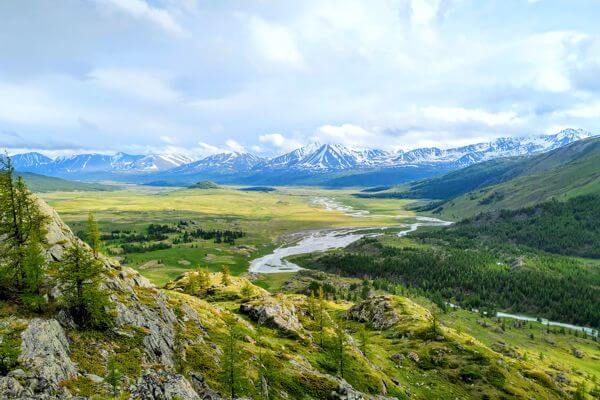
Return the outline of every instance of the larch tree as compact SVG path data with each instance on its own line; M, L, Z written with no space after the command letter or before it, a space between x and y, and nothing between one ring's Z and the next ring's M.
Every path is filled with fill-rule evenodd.
M64 306L71 314L78 325L85 328L93 328L100 329L110 325L110 319L107 313L107 309L110 304L107 293L99 288L102 270L102 264L97 260L81 245L76 244L65 251L65 256L59 267L58 279L64 286Z
M99 227L95 219L93 214L90 212L88 215L87 225L88 223L88 234L87 232L88 243L93 251L94 258L98 258L101 246L101 240Z
M223 352L221 359L222 377L227 387L231 399L235 399L240 385L240 361L241 357L239 345L239 340L240 334L235 317L233 315L224 317L226 328L226 334Z
M45 262L42 251L42 245L45 240L47 217L41 212L36 199L26 186L22 177L16 177L10 158L5 157L0 160L0 235L3 239L0 243L0 285L4 294L23 295L28 299L32 299L38 294L42 279Z

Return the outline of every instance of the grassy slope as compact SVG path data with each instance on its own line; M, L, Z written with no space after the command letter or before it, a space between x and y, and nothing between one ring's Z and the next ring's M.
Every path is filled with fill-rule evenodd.
M554 198L562 200L585 194L600 194L600 137L589 140L583 141L554 152L535 157L521 175L505 182L472 191L451 200L442 206L441 215L448 218L454 219L471 216L483 211L505 208L514 209Z
M376 394L386 390L388 395L404 399L409 391L411 398L421 399L444 398L487 398L498 399L504 396L522 398L526 396L548 399L559 398L558 388L549 376L556 373L552 362L560 355L564 361L560 367L572 382L560 389L571 391L580 380L590 382L599 372L592 359L600 354L597 347L590 339L580 339L569 344L585 352L585 358L580 360L570 354L565 341L552 334L544 335L539 332L543 328L536 325L535 334L539 339L525 343L519 338L514 339L521 352L533 353L537 346L543 347L544 339L560 342L557 350L545 350L548 357L544 363L501 356L468 332L472 331L489 343L488 338L472 324L473 314L459 314L439 329L442 339L432 340L430 334L432 305L426 302L418 303L406 297L393 297L392 301L400 316L400 324L390 329L380 331L367 328L368 346L367 357L359 350L361 322L345 321L345 311L354 303L343 301L327 301L328 321L326 325L324 350L318 346L319 335L316 321L310 317L306 296L284 293L276 301L306 312L300 314L300 321L308 334L304 340L289 338L270 328L263 329L257 341L245 340L239 344L242 350L240 364L244 365L242 394L259 399L256 392L257 364L251 360L260 353L269 368L269 380L273 398L280 399L279 391L286 391L291 398L316 399L326 398L332 381L308 371L336 375L335 352L333 348L333 325L343 323L349 339L345 349L345 379L357 389L369 393ZM201 323L206 332L203 343L187 347L186 370L201 370L211 386L221 391L226 391L220 372L219 364L214 362L215 351L209 344L224 346L223 313L217 310L229 310L236 314L242 300L231 298L227 300L198 299L187 295L166 291L174 305L189 304L201 317ZM257 337L255 322L240 314L245 323L240 325L242 335ZM179 332L180 336L193 340L198 331L197 324L190 320ZM471 382L464 382L460 375L465 371L473 371L480 375ZM461 319L465 328L458 331L450 327L451 322ZM398 366L392 357L402 353L406 357ZM406 356L411 353L417 354L419 361L415 362ZM500 379L492 371L503 375ZM300 369L293 366L302 365Z
M563 199L582 194L600 193L600 138L592 138L577 142L565 147L546 153L529 157L522 157L493 160L475 165L437 177L412 183L375 193L357 193L357 197L386 198L411 198L447 200L436 212L450 219L457 219L475 214L489 209L510 208L533 204L553 197Z
M30 190L37 193L42 193L60 191L66 192L73 191L102 191L102 192L115 190L115 187L107 185L92 183L88 183L73 181L31 173L18 173L19 176L22 176Z

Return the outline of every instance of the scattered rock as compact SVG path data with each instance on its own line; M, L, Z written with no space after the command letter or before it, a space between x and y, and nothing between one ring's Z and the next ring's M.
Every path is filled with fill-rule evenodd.
M399 320L399 316L394 308L393 302L391 296L377 296L368 299L360 303L355 305L348 310L347 315L350 319L356 320L362 322L366 322L374 329L382 330L390 328L396 324Z
M21 399L26 398L33 395L29 389L24 388L18 380L10 376L6 376L4 377L0 377L0 394L2 395L2 399Z
M402 354L400 353L398 353L391 356L392 361L393 361L398 365L402 365L406 357Z
M240 312L247 315L260 324L264 324L278 329L287 335L294 337L301 337L303 328L296 314L296 307L292 304L284 304L281 300L270 297L265 297L245 303L240 306Z
M563 373L558 373L555 379L558 383L567 384L567 385L571 383L571 380Z
M418 354L414 352L409 352L407 356L409 359L416 363L419 363L420 359Z
M165 371L146 370L135 384L130 387L131 399L144 400L173 400L177 399L194 400L200 400L201 398L192 386L190 382L181 375L172 373Z
M585 357L585 354L580 350L576 348L572 348L572 354L576 357L580 359Z

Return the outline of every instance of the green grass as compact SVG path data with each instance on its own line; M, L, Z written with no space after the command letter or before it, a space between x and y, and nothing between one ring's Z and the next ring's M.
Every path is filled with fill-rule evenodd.
M156 284L162 285L190 269L200 266L217 272L226 264L235 275L244 274L251 259L264 255L283 243L286 234L310 229L345 227L391 226L398 223L398 215L412 215L403 208L411 201L393 200L357 199L352 197L353 190L327 190L312 188L279 188L274 192L244 192L231 187L204 190L138 187L132 187L127 189L109 192L63 192L41 193L41 197L57 210L63 219L75 232L84 231L88 213L93 211L103 233L108 233L114 230L131 230L142 233L149 224L175 224L183 219L196 221L198 227L206 229L239 229L246 232L246 237L236 240L236 246L215 243L211 240L198 240L191 244L176 245L171 249L128 254L120 259L126 264L138 270ZM327 211L311 202L317 196L334 198L337 202L371 212L367 217L359 218L350 216L338 211ZM263 285L277 287L279 278L268 276L263 279ZM246 246L252 250L242 250L237 246Z
M31 192L40 193L63 191L86 191L103 192L117 190L116 186L107 185L96 183L92 183L73 181L63 179L54 177L50 177L33 173L25 173L17 172L17 175L22 176Z

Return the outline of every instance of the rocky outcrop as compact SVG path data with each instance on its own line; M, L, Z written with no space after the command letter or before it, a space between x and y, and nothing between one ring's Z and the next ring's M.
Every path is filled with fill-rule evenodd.
M278 329L286 335L296 337L302 337L303 328L296 314L296 307L292 304L286 304L282 301L269 296L265 297L245 303L240 306L240 312L245 314L258 323Z
M382 330L389 329L399 322L400 318L396 310L395 310L392 297L388 296L376 296L378 297L373 297L351 307L347 312L348 318L358 321L368 323L373 329Z
M131 399L142 400L173 400L177 399L196 400L202 399L194 389L191 383L181 375L172 373L165 371L161 371L147 370L130 389L131 395Z
M117 301L115 302L117 315L115 319L115 324L119 327L134 327L141 328L147 333L144 337L143 341L145 346L146 358L149 363L155 363L167 366L173 366L173 345L175 341L175 332L174 325L177 319L173 311L167 306L168 298L162 293L153 291L154 301L151 305L147 305L140 301L132 301L126 305Z
M69 356L69 344L61 325L55 320L33 319L21 335L21 353L19 357L19 363L28 369L24 379L27 383L27 387L34 393L48 393L60 391L59 383L77 375L77 369Z

